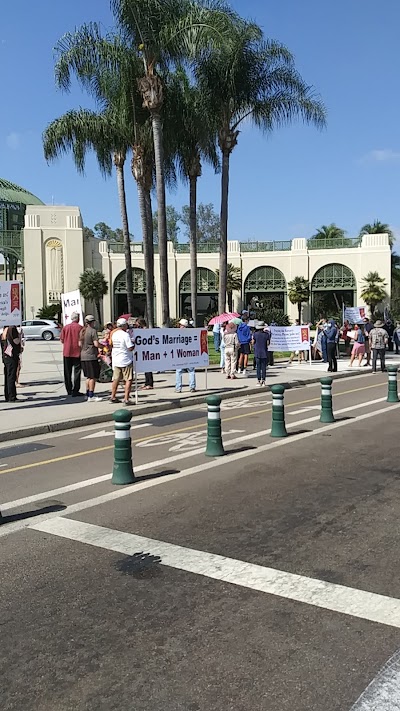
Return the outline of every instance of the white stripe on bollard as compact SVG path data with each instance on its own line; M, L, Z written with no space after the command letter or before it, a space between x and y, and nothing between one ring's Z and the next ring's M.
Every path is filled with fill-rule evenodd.
M208 413L208 419L217 419L217 420L221 419L220 412L213 412L209 410Z
M130 437L130 431L128 430L117 430L116 428L115 433L115 439L129 439Z

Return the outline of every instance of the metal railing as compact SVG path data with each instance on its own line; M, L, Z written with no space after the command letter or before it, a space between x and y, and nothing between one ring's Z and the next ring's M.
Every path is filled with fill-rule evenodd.
M309 250L326 249L331 249L354 248L361 246L361 238L348 238L344 237L342 238L314 238L308 239L307 243L307 247Z
M124 254L124 242L108 242L108 250L113 253L118 254ZM143 243L133 242L131 244L131 253L139 253L139 254L143 253ZM154 253L158 254L158 245L154 244Z
M240 242L240 250L243 252L256 252L279 251L291 251L292 240L287 240L285 241L280 241L262 242L258 241L248 242Z

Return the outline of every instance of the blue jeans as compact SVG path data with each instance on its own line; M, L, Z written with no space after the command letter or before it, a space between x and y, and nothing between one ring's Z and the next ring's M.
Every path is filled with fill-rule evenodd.
M256 359L257 377L258 381L265 381L266 377L267 362L267 358L262 358L256 357Z
M221 338L221 334L218 332L213 332L214 346L216 352L218 352L220 350Z
M181 368L176 370L176 391L180 391L182 388L182 375L185 370L187 370L189 377L189 388L194 390L196 387L195 368L185 368L187 369Z

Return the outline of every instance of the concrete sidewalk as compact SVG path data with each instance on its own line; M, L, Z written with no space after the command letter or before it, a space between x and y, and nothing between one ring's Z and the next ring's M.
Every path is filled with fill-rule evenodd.
M97 384L97 394L103 398L100 402L90 403L83 399L76 400L66 396L63 378L62 346L60 342L28 341L23 356L22 374L20 379L24 387L18 389L18 403L5 403L2 396L4 379L2 371L0 377L0 442L26 436L30 436L108 421L112 419L113 412L121 406L109 404L110 384ZM202 404L207 394L218 392L222 398L243 397L268 390L271 385L280 383L288 387L296 387L317 381L326 374L327 364L317 363L296 364L280 363L268 369L267 378L267 388L258 388L255 370L249 369L247 378L239 377L235 381L227 380L217 367L209 368L207 375L207 391L205 372L197 372L197 393L189 394L187 375L184 375L184 385L182 394L175 393L175 373L161 373L154 376L154 391L139 390L139 404L132 407L134 419L150 413ZM336 378L369 373L370 367L348 369L348 358L339 361L339 371ZM400 357L388 353L388 362L400 364ZM138 375L139 387L143 384L144 376Z

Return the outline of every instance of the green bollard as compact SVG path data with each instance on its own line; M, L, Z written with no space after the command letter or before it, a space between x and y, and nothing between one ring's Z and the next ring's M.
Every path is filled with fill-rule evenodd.
M387 365L388 377L388 394L387 401L392 403L399 402L397 382L397 377L398 365Z
M115 423L114 458L113 474L112 479L112 484L117 485L125 485L133 483L135 480L132 461L132 452L130 430L130 423L133 413L126 409L121 409L116 411L113 415Z
M220 409L221 397L217 395L211 395L206 398L208 408L207 431L207 442L205 454L213 457L222 456L225 454L222 441L221 418Z
M332 387L333 377L325 377L320 379L321 385L321 408L320 423L332 423L336 421L333 414L332 391Z
M272 402L272 423L270 437L287 437L288 435L285 424L284 401L284 387L281 385L272 385L271 390L273 399Z

